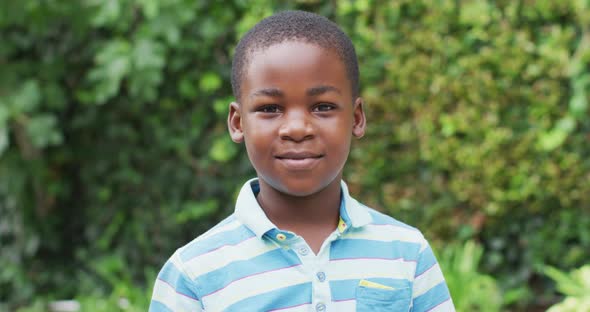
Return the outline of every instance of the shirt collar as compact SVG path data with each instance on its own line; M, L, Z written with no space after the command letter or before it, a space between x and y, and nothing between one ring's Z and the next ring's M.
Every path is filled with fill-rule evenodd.
M236 203L235 214L237 218L260 238L270 230L276 229L276 227L268 218L256 200L256 195L259 190L259 183L257 177L246 182L242 187L239 193ZM361 204L349 195L348 188L344 181L341 181L341 188L342 192L340 212L341 223L346 223L347 227L361 227L371 222L372 219L366 207Z

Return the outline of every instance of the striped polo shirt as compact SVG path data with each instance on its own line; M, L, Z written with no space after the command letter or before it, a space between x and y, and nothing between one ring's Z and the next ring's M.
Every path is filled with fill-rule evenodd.
M318 311L455 311L440 268L427 241L418 230L361 204L350 196L345 183L341 182L340 222L335 231L326 239L316 256L303 238L292 232L278 229L266 216L256 199L259 188L258 179L252 179L243 186L237 199L235 212L217 225L175 252L161 270L155 284L149 311Z

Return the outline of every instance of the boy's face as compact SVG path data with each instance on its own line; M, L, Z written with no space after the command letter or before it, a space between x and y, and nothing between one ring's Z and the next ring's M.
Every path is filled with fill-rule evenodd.
M246 73L242 79L240 104L231 103L228 119L228 125L232 139L236 142L244 141L249 158L256 171L261 182L283 193L295 196L307 196L317 193L332 183L339 183L344 165L348 156L352 136L360 137L364 134L365 120L361 99L352 97L351 84L347 77L346 68L337 54L313 44L295 41L287 41L256 52L251 56Z

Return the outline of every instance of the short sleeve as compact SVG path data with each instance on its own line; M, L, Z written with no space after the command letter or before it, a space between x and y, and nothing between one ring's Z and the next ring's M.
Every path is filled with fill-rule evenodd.
M182 267L182 263L176 252L165 264L159 273L155 283L149 309L150 312L171 312L169 311L180 312L189 311L194 312L203 311L202 306L197 293L197 287Z
M455 311L450 294L440 267L432 250L428 242L424 241L418 258L413 287L412 303L412 307L411 311L416 312L431 311L429 312Z

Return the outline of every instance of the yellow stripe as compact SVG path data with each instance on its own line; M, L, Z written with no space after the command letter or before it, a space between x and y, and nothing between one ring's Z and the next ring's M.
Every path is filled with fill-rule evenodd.
M359 286L361 286L369 288L383 289L390 290L394 290L394 288L389 286L384 285L366 280L362 279L359 283Z

